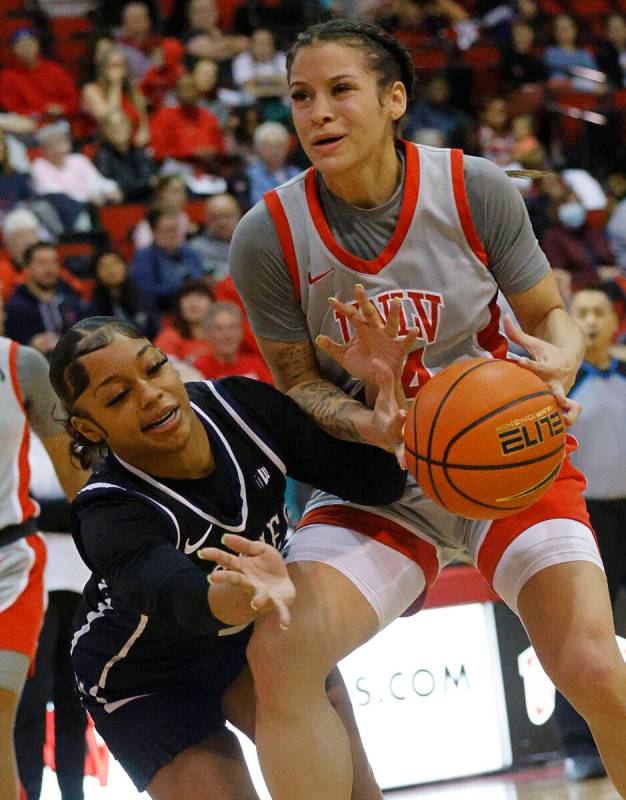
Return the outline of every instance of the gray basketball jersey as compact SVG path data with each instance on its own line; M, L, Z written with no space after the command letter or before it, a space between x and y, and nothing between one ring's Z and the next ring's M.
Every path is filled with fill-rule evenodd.
M460 358L507 356L507 342L499 330L498 286L488 268L488 258L475 231L465 190L462 152L405 143L406 176L402 206L395 232L382 252L374 260L363 260L346 251L334 238L327 223L316 188L315 170L311 169L266 195L264 199L275 224L294 290L305 315L312 341L322 332L337 341L348 341L352 333L347 318L337 314L327 301L331 295L346 303L353 301L355 284L360 282L384 319L388 313L393 298L402 300L401 333L417 327L421 335L407 361L403 381L407 397L413 397L429 377ZM428 500L412 479L399 502L374 512L445 548L463 549L485 532L488 523L456 517ZM317 354L323 375L350 394L357 382L319 348ZM329 494L316 492L307 506L307 512L345 503Z
M384 250L374 260L363 260L346 251L334 238L327 224L316 188L315 171L311 169L266 195L266 204L275 223L295 293L304 311L312 340L322 332L337 341L347 342L352 333L348 321L327 303L331 295L348 304L354 298L354 284L361 283L384 319L394 298L400 298L402 305L400 334L416 327L421 334L405 368L404 387L409 398L432 374L461 357L504 356L508 346L498 330L497 284L488 268L486 255L474 229L464 186L462 151L433 148L405 143L406 177L401 211L395 231ZM319 348L317 354L323 374L349 393L356 382Z

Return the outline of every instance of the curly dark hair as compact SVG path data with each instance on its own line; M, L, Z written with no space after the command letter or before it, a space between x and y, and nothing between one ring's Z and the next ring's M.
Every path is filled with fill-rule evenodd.
M377 26L368 23L356 22L346 19L333 19L311 26L299 34L287 54L287 73L289 78L295 57L300 49L322 42L338 42L357 49L364 53L368 70L378 74L379 89L385 89L398 80L404 84L408 101L412 98L415 87L415 71L411 55L398 39ZM399 119L394 126L395 134L400 133Z
M77 460L83 468L89 468L96 459L106 456L107 448L105 444L92 442L81 434L72 424L71 417L75 410L76 401L89 385L89 375L80 358L85 355L108 346L117 334L132 339L144 339L143 334L131 324L117 318L100 316L83 319L70 328L57 343L50 357L49 375L50 381L66 412L65 427L71 439L70 455Z

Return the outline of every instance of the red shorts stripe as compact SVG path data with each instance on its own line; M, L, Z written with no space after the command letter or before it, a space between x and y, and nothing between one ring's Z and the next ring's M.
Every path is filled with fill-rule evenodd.
M35 656L39 636L44 614L44 586L43 577L46 560L46 549L44 541L40 536L34 534L25 538L25 542L33 549L35 557L29 573L27 585L10 607L0 613L0 650L9 650L22 653L33 660Z
M305 514L299 524L298 529L310 524L322 524L345 528L365 535L399 552L417 564L423 570L427 588L433 584L438 576L440 567L436 549L433 545L415 535L397 523L370 512L344 505L328 505L315 508Z
M551 488L533 505L514 515L496 520L491 525L480 549L478 557L478 568L491 587L496 568L506 548L524 531L541 522L552 519L569 519L581 522L593 531L582 492L587 484L582 473L572 465L568 455L578 447L573 436L568 435L566 441L566 455L559 474Z

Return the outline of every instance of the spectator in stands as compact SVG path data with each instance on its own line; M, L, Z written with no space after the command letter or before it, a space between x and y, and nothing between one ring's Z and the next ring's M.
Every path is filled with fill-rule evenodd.
M11 166L15 171L23 173L30 173L31 166L27 148L25 144L18 137L23 132L29 134L34 131L34 122L30 118L17 115L0 113L0 134L3 136L8 148L8 155ZM17 125L12 124L14 120L24 121L33 126L30 129L26 128L21 129L19 124Z
M207 336L207 323L209 309L214 302L214 298L212 290L204 280L189 280L183 284L177 293L173 309L171 322L164 324L155 340L155 345L161 349L164 353L180 362L191 364L200 357L210 352Z
M247 173L249 184L250 204L254 205L262 199L264 194L279 185L297 175L302 170L287 163L291 145L289 132L282 124L275 122L264 122L254 132L254 145L257 158L248 166Z
M24 254L24 272L26 281L15 289L6 306L6 335L22 344L27 344L37 349L45 355L49 354L62 334L81 318L81 306L78 298L60 278L60 260L55 247L49 243L38 242L28 247Z
M284 53L277 52L273 33L266 29L259 29L252 34L249 50L241 53L234 58L232 65L232 73L235 86L243 93L246 102L260 102L264 119L282 121L289 117L289 110L284 101L288 94L288 87L286 71L286 57Z
M260 355L247 354L241 351L243 336L241 312L237 305L226 303L215 303L208 309L207 334L210 352L197 359L192 365L206 377L214 379L231 375L243 375L247 377L272 383L271 372Z
M531 114L521 114L513 118L511 125L514 138L514 145L512 153L512 161L517 162L525 169L544 169L546 162L546 153L535 133L536 122Z
M166 98L175 88L177 81L185 71L182 63L183 51L182 44L173 38L165 38L153 49L149 68L145 73L141 81L140 89L147 101L151 111L155 111L160 108Z
M16 170L12 161L8 138L0 129L0 218L15 207L31 198L33 194L29 174Z
M217 118L222 128L226 125L231 109L235 105L240 102L239 94L232 91L219 87L218 83L219 71L217 63L213 59L203 58L196 61L191 74L198 93L198 104L211 113Z
M190 278L201 278L204 272L201 260L196 251L187 245L179 243L179 221L177 215L154 209L148 213L148 219L153 235L153 243L135 253L131 267L131 274L138 288L144 293L160 312L169 312L173 305L176 293L183 283Z
M11 39L13 59L0 72L0 107L5 111L36 118L37 120L71 116L78 111L78 91L73 79L64 68L40 55L40 43L34 31L29 28L21 28L14 33Z
M615 207L610 217L606 228L610 246L615 256L616 264L619 266L624 277L626 277L626 196Z
M32 170L34 191L39 195L62 195L80 204L92 203L98 205L121 202L123 196L116 182L103 176L85 155L71 152L72 145L69 126L66 121L59 121L40 129L38 136L42 149L42 155L33 162Z
M602 231L587 224L587 214L583 205L573 192L569 191L564 198L552 204L551 212L556 221L543 235L540 240L540 245L553 268L566 270L572 274L572 286L574 291L598 282L601 267L614 267L615 259Z
M133 0L123 6L121 17L122 24L116 39L126 55L131 79L136 82L141 80L150 68L154 51L161 43L162 37L154 33L149 9L146 3Z
M515 145L515 140L508 111L506 99L502 97L495 97L486 101L481 116L481 123L478 132L480 155L501 167L507 167L513 160L512 156Z
M93 275L95 282L91 303L88 305L85 316L114 316L132 324L142 331L143 335L151 339L157 333L157 325L148 299L143 297L129 274L128 265L121 255L113 250L103 250L96 255L93 265Z
M214 0L191 0L188 7L188 26L182 37L187 54L195 58L209 58L219 62L230 61L238 54L246 50L248 43L248 38L244 36L235 36L225 35L218 25L218 13Z
M606 75L609 86L614 89L621 89L626 87L626 20L623 14L614 13L608 16L606 20L604 40L599 43L597 51L597 62L599 67Z
M547 47L544 52L543 60L548 72L549 84L554 88L573 89L578 91L594 93L602 93L606 91L606 84L592 80L588 76L576 73L576 69L598 70L598 65L593 55L587 50L578 46L579 29L575 18L569 14L561 13L554 17L552 28L553 32L554 44Z
M206 200L206 222L199 234L189 240L189 245L197 254L201 261L204 272L213 281L219 281L229 275L228 258L231 240L235 229L242 215L241 210L235 198L227 193L210 197Z
M535 41L538 45L544 45L546 42L550 33L552 17L540 7L539 0L517 0L517 21L523 22L527 24L533 29Z
M125 202L145 202L149 197L156 180L157 166L144 150L132 143L132 127L129 119L120 108L111 112L103 118L99 131L99 145L94 158L94 164L103 176L115 182Z
M31 210L24 208L18 208L8 213L2 222L2 236L6 254L0 260L0 293L5 303L12 293L16 285L22 282L24 278L23 274L24 254L27 248L40 240L41 230L37 217Z
M610 598L614 605L622 586L626 586L626 474L624 467L626 456L626 363L612 356L612 347L618 323L610 291L604 288L591 288L576 292L569 311L585 335L585 355L570 396L583 405L585 411L570 429L580 445L572 455L572 463L586 475L587 483L584 493L591 522L596 535L606 574ZM588 726L561 694L557 693L554 719L557 727L562 754L565 758L564 776L567 780L580 781L606 774Z
M192 165L201 165L210 170L215 164L215 157L225 152L224 137L217 118L198 104L198 91L191 75L185 74L179 78L176 86L177 106L160 108L151 118L152 144L156 160L162 161L169 158Z
M102 55L96 65L97 72L95 81L87 83L83 88L81 97L82 109L93 120L94 132L103 119L113 110L123 110L133 125L133 143L139 147L145 147L151 139L145 99L139 90L132 83L126 56L121 47L113 45L104 50Z
M463 148L467 146L469 133L472 127L471 117L450 102L451 92L451 86L448 77L442 74L432 76L428 82L421 97L409 113L404 130L404 134L408 139L412 139L418 130L431 129L440 132L443 138L444 146Z
M197 226L191 221L185 209L188 199L185 177L175 174L160 176L156 182L151 207L165 213L176 215L178 220L178 232L179 244L184 243L187 238L197 230ZM133 243L137 249L146 247L152 243L153 239L152 230L146 218L137 224L133 232Z
M543 61L534 54L535 43L535 33L533 27L526 22L519 20L512 25L510 40L504 51L500 69L503 80L508 88L514 89L531 84L540 84L545 80L547 72Z

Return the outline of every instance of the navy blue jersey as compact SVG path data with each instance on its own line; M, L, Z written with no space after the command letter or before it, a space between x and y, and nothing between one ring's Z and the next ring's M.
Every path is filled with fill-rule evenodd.
M74 500L72 528L75 542L92 575L86 587L79 625L72 644L73 662L81 691L94 702L113 705L131 697L168 689L208 686L221 692L243 667L250 628L227 628L209 612L207 573L215 566L196 557L200 547L220 546L224 531L283 547L287 531L284 495L286 474L359 503L389 504L402 493L405 476L391 455L369 446L339 441L317 428L290 399L269 385L242 378L221 379L186 385L193 409L203 424L211 443L215 468L208 477L190 480L161 479L141 471L110 453L105 464L84 487Z

